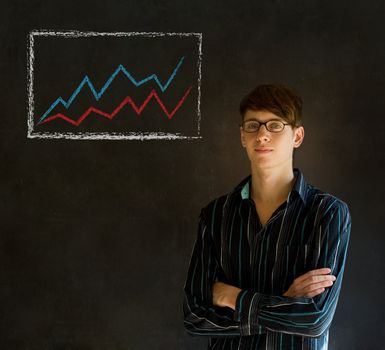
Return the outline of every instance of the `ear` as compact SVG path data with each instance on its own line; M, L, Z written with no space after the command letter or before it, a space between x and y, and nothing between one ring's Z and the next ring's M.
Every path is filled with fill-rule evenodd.
M295 128L294 133L295 133L294 142L294 148L298 148L302 144L305 134L304 127L302 126Z
M246 143L244 133L242 129L242 127L240 127L240 138L242 147L244 148L246 147Z

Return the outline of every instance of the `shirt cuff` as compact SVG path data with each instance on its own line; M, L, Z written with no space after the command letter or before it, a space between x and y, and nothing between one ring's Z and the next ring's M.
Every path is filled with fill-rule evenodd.
M263 295L259 293L254 293L250 291L246 290L242 290L238 295L236 300L236 304L234 314L234 320L239 322L240 335L245 336L261 333L261 327L258 323L258 317L260 305Z

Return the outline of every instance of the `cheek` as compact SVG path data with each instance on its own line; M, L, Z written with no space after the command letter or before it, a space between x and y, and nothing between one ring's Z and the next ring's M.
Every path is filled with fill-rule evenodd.
M294 139L289 136L285 135L284 137L277 139L276 145L281 151L282 152L286 154L289 153L291 153L294 146Z

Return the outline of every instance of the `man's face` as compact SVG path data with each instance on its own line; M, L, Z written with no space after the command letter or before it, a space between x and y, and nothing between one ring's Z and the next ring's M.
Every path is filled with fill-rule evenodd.
M304 127L295 127L294 129L289 125L285 125L284 129L277 133L271 132L266 129L266 125L261 125L258 131L250 133L244 131L242 127L240 129L242 146L246 149L247 154L253 168L255 167L263 169L288 166L292 166L292 159L293 149L299 147L303 140L304 136ZM270 120L277 120L287 124L285 120L268 111L259 111L247 110L244 116L244 122L252 120L260 122L266 122Z

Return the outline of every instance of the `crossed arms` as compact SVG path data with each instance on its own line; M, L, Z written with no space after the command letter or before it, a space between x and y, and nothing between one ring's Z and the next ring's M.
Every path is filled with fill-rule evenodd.
M224 283L221 279L223 272L215 254L212 237L203 214L201 214L197 239L194 248L184 289L185 294L184 305L184 321L186 330L193 334L223 336L248 335L262 334L269 330L312 337L318 337L329 328L335 311L341 286L350 232L350 215L346 204L340 202L320 228L320 246L319 255L315 269L295 279L287 291L282 295L269 295L249 290L243 290L237 287Z

